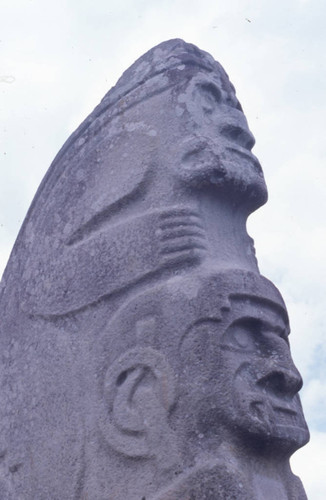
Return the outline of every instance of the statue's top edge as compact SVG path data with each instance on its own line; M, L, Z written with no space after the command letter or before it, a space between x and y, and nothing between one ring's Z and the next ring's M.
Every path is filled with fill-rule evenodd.
M120 100L126 97L133 91L158 75L180 68L191 66L195 69L211 72L222 72L226 74L221 65L208 53L200 49L193 44L188 43L180 39L173 39L163 42L152 48L136 60L122 75L117 82L115 86L111 88L96 107L72 134L63 146L55 158L54 164L75 141L90 125L99 116L113 106Z
M215 61L211 55L192 44L187 43L180 39L173 39L161 43L147 52L133 63L122 75L115 86L108 92L100 103L100 107L106 107L112 105L137 87L143 84L148 80L159 74L169 71L184 65L196 66L207 71L222 70L221 66Z
M222 73L228 81L228 76L222 67L210 54L194 45L186 42L181 39L172 39L163 42L152 48L140 57L124 72L115 85L107 93L101 101L70 136L63 145L55 157L38 190L27 215L26 219L28 219L40 192L44 191L45 185L49 189L56 180L58 176L58 169L62 170L61 160L64 156L76 142L102 114L110 110L124 98L129 97L136 89L141 87L158 76L174 71L178 71L178 75L186 73L177 70L183 68L192 68L192 72L202 71ZM155 90L160 91L159 83L155 81ZM230 86L234 92L233 85L229 82Z

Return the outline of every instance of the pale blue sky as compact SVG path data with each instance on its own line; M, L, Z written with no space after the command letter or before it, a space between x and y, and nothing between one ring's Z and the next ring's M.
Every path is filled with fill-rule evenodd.
M291 319L293 356L306 382L301 396L312 435L311 443L293 458L293 468L303 479L310 500L323 500L326 496L326 481L323 468L326 462L326 349L325 345L326 239L325 219L326 207L325 138L326 90L326 3L322 0L169 0L99 0L95 1L85 0L1 0L0 14L0 275L3 270L13 243L36 189L56 153L69 135L95 106L128 66L138 57L154 45L169 38L183 38L209 52L222 63L234 84L257 142L254 151L262 163L270 194L269 203L249 219L249 231L254 238L261 272L277 284L286 299Z

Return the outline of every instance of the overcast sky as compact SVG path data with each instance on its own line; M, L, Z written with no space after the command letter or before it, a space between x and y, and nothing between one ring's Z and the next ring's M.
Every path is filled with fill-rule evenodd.
M278 286L286 300L292 325L291 343L294 358L304 378L303 403L312 436L311 442L292 459L293 469L303 480L309 499L324 500L326 496L326 344L325 340L326 244L325 217L326 213L325 132L326 102L326 4L325 0L161 0L0 0L0 276L4 268L21 224L38 186L53 158L68 136L91 111L128 66L148 49L164 40L179 37L209 52L223 65L235 87L257 142L254 151L261 161L269 190L269 202L250 217L248 229L255 242L261 272Z

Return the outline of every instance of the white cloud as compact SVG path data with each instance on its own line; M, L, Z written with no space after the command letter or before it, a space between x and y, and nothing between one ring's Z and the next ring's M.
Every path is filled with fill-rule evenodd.
M318 432L313 432L311 435L311 443L301 450L297 451L291 460L293 472L299 476L303 480L307 495L310 500L324 500L325 498L326 485L325 466L325 458L324 460L326 445L326 433Z
M305 410L306 417L314 429L319 429L326 432L326 417L325 413L326 403L326 373L324 372L322 379L312 378L306 385L302 396L302 400ZM321 354L320 364L325 367L326 355L326 350L324 349Z

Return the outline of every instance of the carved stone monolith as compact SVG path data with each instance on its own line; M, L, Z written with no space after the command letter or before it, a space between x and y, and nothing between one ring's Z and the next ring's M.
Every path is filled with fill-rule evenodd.
M39 188L19 234L3 278L1 292L1 369L0 498L6 500L131 500L306 499L302 484L290 469L289 457L310 439L298 395L303 382L292 360L288 343L289 323L283 299L273 284L259 274L252 238L246 232L247 217L268 199L261 166L251 151L254 141L234 89L222 67L210 55L181 40L169 40L152 49L133 64L60 150Z

